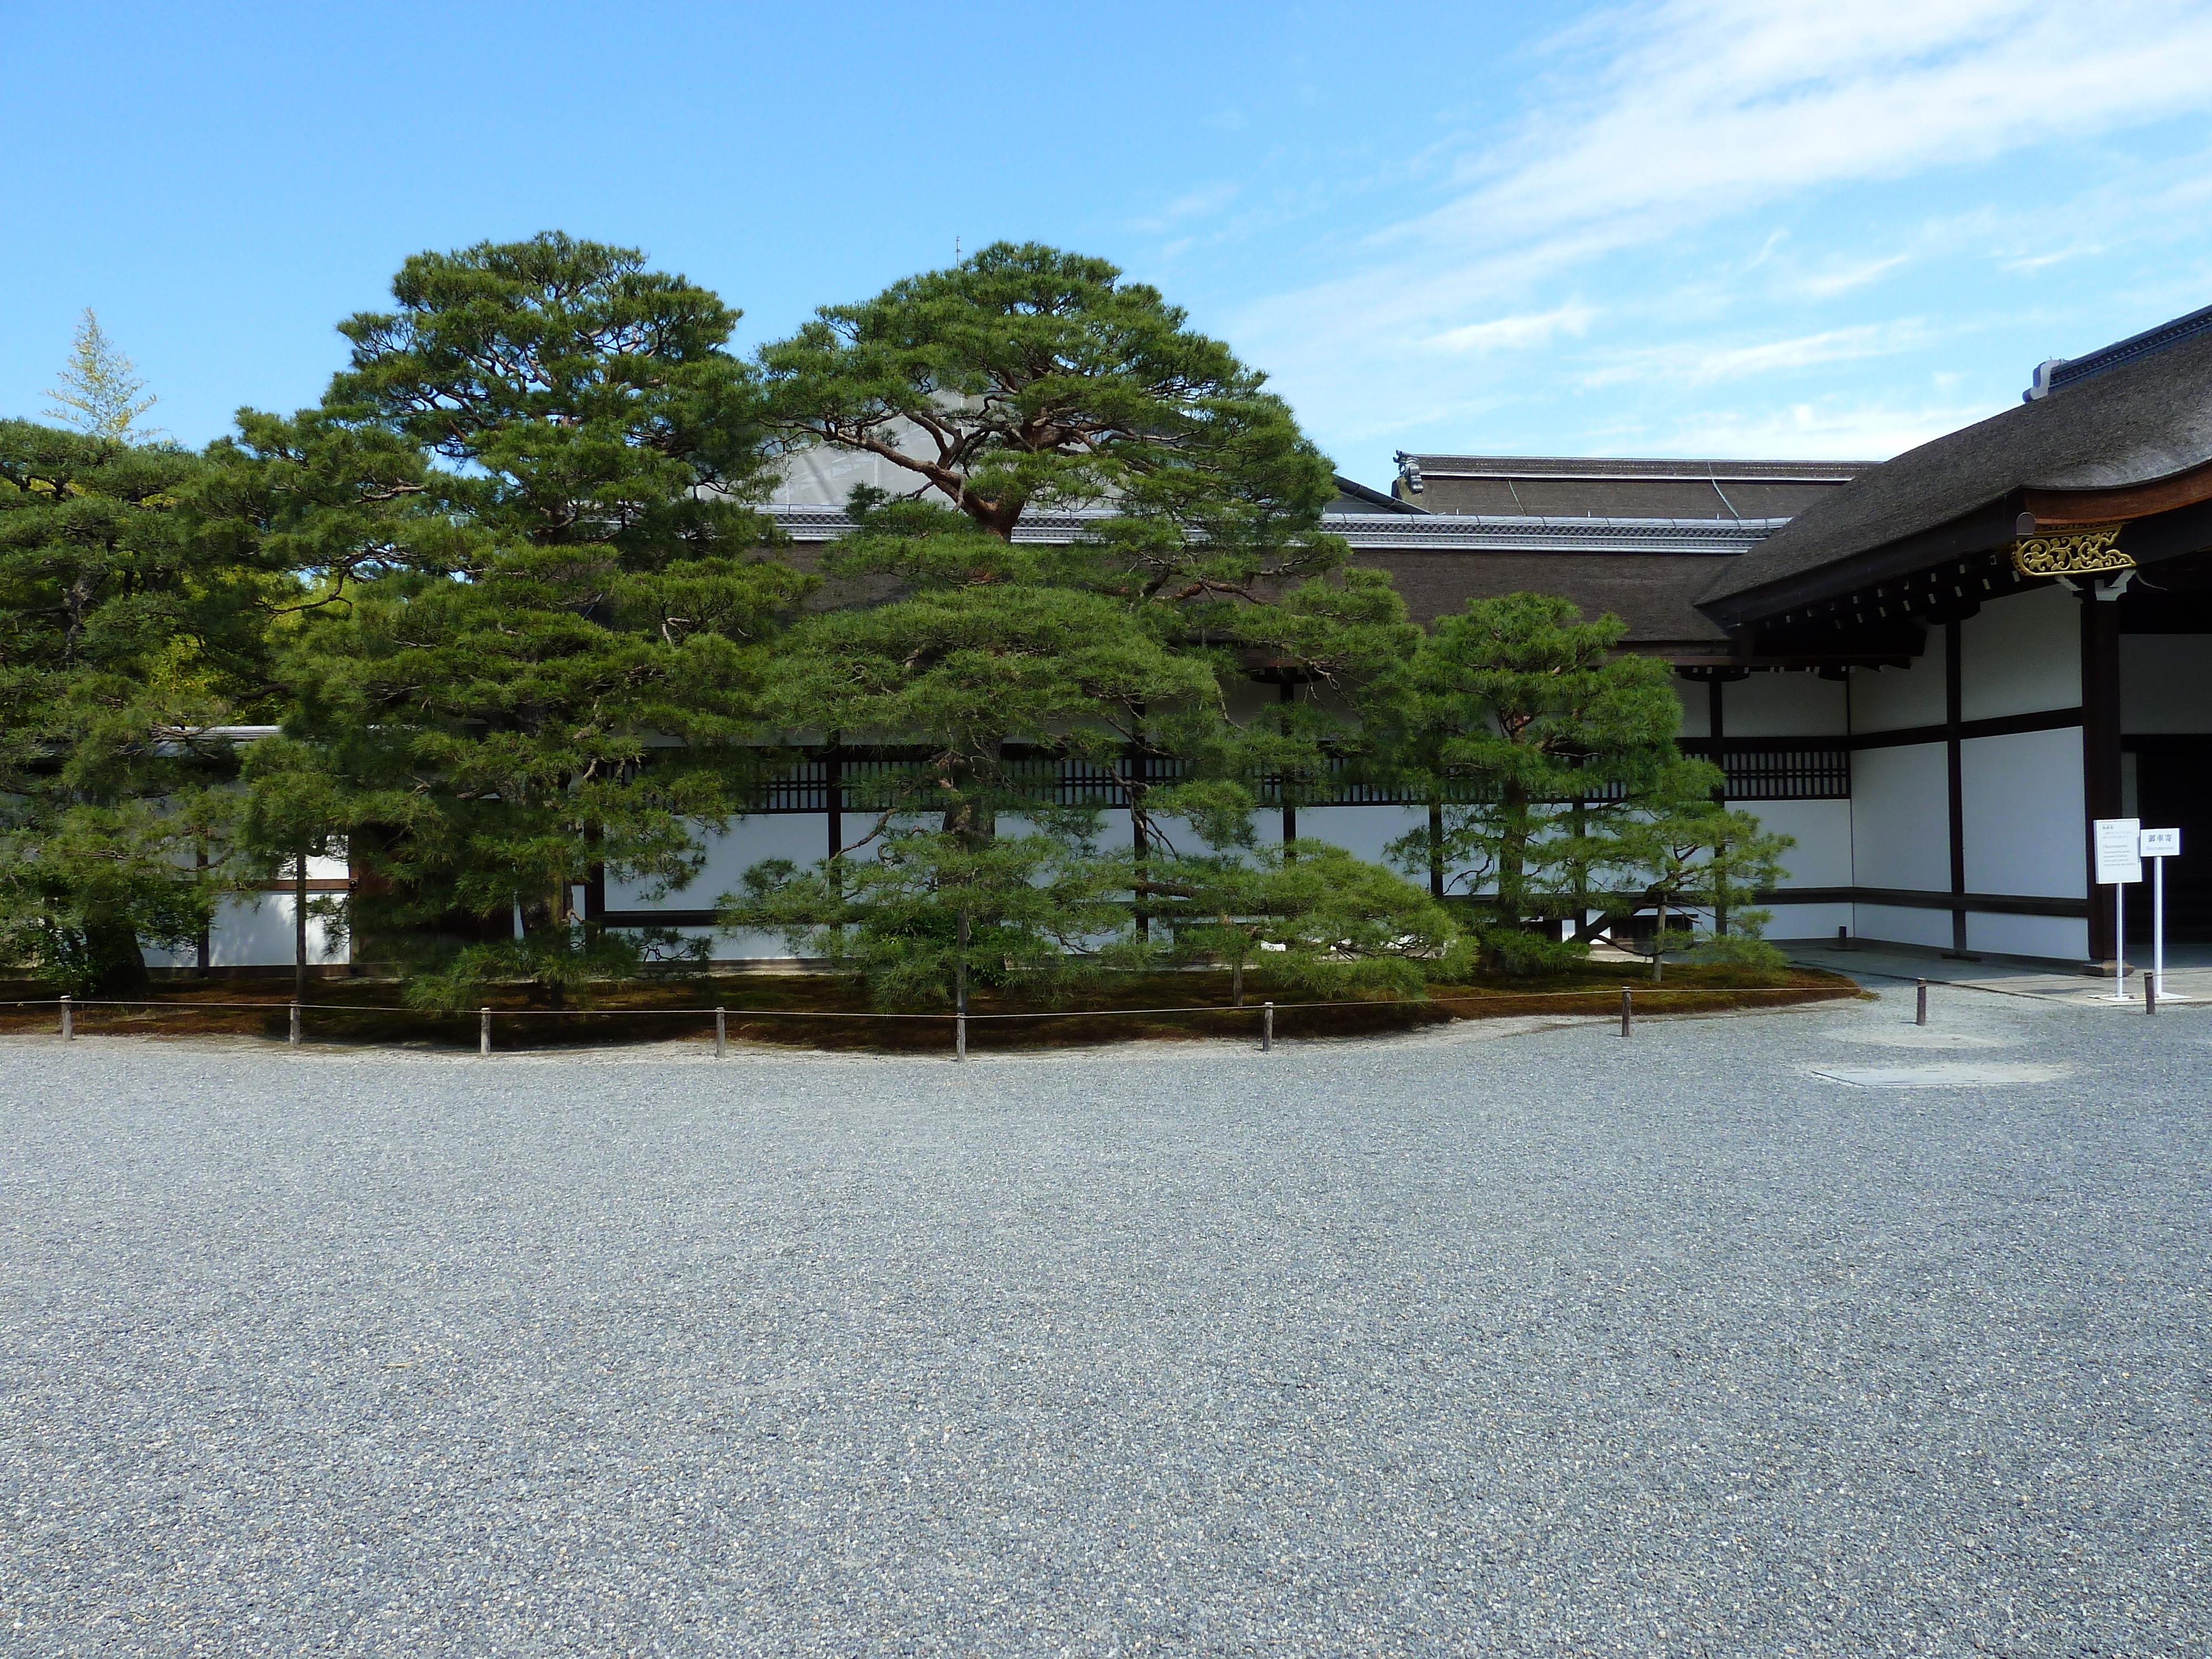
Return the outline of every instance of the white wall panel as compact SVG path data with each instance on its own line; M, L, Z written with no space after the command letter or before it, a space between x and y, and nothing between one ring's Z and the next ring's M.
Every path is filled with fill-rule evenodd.
M1991 601L1961 623L1961 718L1976 720L2077 706L2081 703L2079 599L2053 586Z
M1765 927L1765 937L1775 941L1822 941L1832 943L1838 928L1853 926L1853 907L1848 903L1790 904L1777 902L1770 906L1774 919Z
M1850 672L1850 730L1859 733L1941 724L1946 717L1945 670L1945 635L1938 629L1929 630L1926 652L1908 668L1854 669Z
M1966 740L1960 744L1966 888L1974 893L2077 897L2085 894L2083 773L2079 727Z
M1673 682L1673 688L1682 709L1679 736L1692 738L1710 737L1709 693L1705 682L1687 680L1677 676Z
M1946 892L1950 890L1947 750L1941 743L1859 750L1852 756L1854 879L1856 885Z
M1333 844L1368 862L1389 866L1384 850L1392 840L1425 827L1427 817L1425 808L1380 804L1300 808L1297 816L1297 834L1301 841L1310 839Z
M1789 873L1785 886L1847 886L1852 884L1851 804L1848 799L1729 803L1757 816L1766 830L1795 836L1798 843L1782 860Z
M289 892L236 895L222 902L210 930L211 966L218 968L290 965L295 960L295 904ZM308 953L310 964L343 963L349 959L343 939L335 939L325 919L313 913L313 895L308 921Z
M1723 732L1727 738L1744 737L1843 734L1848 728L1845 683L1802 672L1753 672L1747 679L1724 683Z
M1952 942L1952 917L1948 910L1862 903L1852 906L1855 918L1851 927L1854 938L1872 941L1914 945L1948 951Z
M1967 945L1970 951L2047 958L2075 963L2087 959L2087 923L2081 919L1969 912L1967 918Z
M2174 635L2123 635L2120 640L2120 669L2123 731L2128 734L2212 733L2212 636Z
M643 896L653 889L650 882L626 882L610 878L606 884L606 905L610 909L667 908L710 908L720 894L737 889L744 871L754 864L771 858L787 858L803 867L817 863L827 855L827 814L761 814L733 820L726 833L699 832L707 860L699 875L686 886L650 902ZM859 832L866 821L848 812L843 822L848 837Z

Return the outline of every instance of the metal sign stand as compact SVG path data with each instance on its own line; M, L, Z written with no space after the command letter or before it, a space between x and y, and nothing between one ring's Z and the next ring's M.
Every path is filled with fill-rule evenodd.
M2166 860L2180 853L2180 830L2178 827L2142 830L2139 845L2140 855L2151 860L2153 894L2153 965L2147 988L2147 1009L2154 1009L2156 1000L2172 1000L2163 981L2163 869Z
M2124 1003L2134 1000L2127 993L2124 953L2124 886L2142 880L2140 846L2142 830L2139 818L2094 820L2095 883L2113 886L2115 915L2114 952L2115 990L2108 1000Z

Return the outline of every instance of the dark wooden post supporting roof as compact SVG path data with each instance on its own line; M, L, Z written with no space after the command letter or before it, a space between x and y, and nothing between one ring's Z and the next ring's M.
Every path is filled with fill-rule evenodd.
M2082 828L2082 851L2088 896L2089 960L2110 970L2116 964L2119 945L2114 935L2111 899L2094 883L2094 832L2090 821L2122 816L2118 605L2096 598L2094 585L2086 582L2080 599L2085 820Z
M1961 624L1954 620L1945 624L1946 738L1950 892L1953 899L1951 955L1963 957L1967 954L1967 922L1962 898L1967 890L1966 882L1962 761L1963 682L1961 659Z

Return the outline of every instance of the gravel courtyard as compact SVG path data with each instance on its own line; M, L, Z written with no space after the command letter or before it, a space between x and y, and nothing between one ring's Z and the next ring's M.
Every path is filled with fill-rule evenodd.
M0 1649L12 1655L1073 1654L2199 1655L2211 1649L2212 1007L2139 1017L1941 989L1927 1036L1911 1027L1910 990L1880 1001L1638 1028L1459 1026L1400 1039L1250 1049L1211 1043L947 1062L659 1048L577 1057L456 1057L92 1039L0 1042ZM1815 1071L1993 1067L1983 1086L1863 1087Z

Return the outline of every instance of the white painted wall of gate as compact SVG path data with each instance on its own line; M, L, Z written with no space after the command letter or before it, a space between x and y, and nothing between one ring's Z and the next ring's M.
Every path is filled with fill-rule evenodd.
M1972 892L2029 896L2082 897L2087 890L2083 841L2084 787L2080 727L1964 740L1960 746L1966 890Z
M1850 729L1856 732L1869 732L1942 724L1946 717L1945 666L1945 635L1941 629L1929 630L1925 653L1906 668L1853 668L1850 675Z
M1950 885L1947 749L1941 742L1859 750L1852 756L1854 879L1856 885L1948 893Z
M1848 726L1846 685L1842 680L1825 680L1810 672L1755 672L1744 679L1723 684L1723 734L1728 738L1777 736L1804 737L1843 734Z
M2081 700L2079 601L2062 588L2051 586L1991 601L1961 623L1961 718L1971 720L2076 707Z

